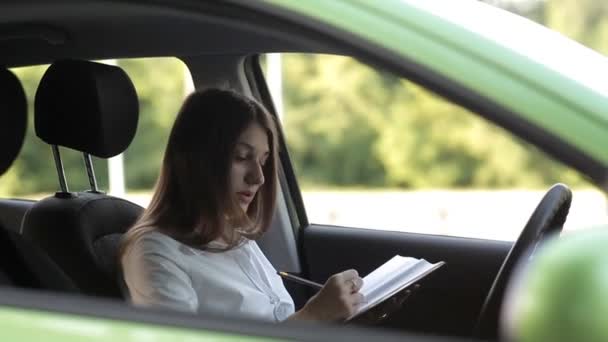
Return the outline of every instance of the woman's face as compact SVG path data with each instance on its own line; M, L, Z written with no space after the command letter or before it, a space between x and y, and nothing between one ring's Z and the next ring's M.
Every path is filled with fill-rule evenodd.
M264 183L263 167L266 162L269 155L268 137L264 129L257 123L253 123L246 128L240 136L237 141L231 164L231 172L230 176L231 192L236 196L239 203L245 213L259 189Z

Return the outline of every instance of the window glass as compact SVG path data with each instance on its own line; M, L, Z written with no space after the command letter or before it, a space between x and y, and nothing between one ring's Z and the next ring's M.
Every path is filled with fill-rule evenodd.
M349 57L307 54L282 54L279 62L282 75L282 121L289 151L302 192L309 222L318 224L506 240L514 240L546 190L554 183L564 182L575 190L575 198L566 230L606 221L606 202L604 196L576 172L554 161L542 152L503 129L409 81L369 67ZM267 58L265 63L269 73L278 67Z

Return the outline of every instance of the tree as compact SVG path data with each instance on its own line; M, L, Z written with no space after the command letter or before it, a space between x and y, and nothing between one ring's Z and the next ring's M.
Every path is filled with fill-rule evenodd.
M124 154L126 176L126 184L131 189L151 189L156 180L171 127L181 104L185 98L184 79L186 72L186 66L176 58L151 58L149 59L142 59L120 60L118 64L128 73L134 84L138 93L140 108L139 122L136 134L132 143Z
M412 83L385 72L375 70L350 58L338 56L292 54L284 57L285 97L285 129L289 148L300 179L305 184L340 186L385 186L406 188L497 187L545 187L557 181L569 181L570 185L585 184L580 177L504 130Z
M547 26L603 54L608 54L608 2L595 0L550 0L545 3L544 15L544 21Z

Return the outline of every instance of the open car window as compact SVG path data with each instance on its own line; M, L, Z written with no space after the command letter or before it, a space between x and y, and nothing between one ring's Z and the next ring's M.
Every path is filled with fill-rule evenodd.
M290 53L279 56L283 78L280 114L288 148L299 183L308 220L312 224L340 226L502 240L515 240L533 209L549 186L561 181L574 189L575 199L565 230L571 230L605 222L606 200L602 192L590 183L578 172L562 164L510 132L468 110L445 99L412 82L369 66L347 56ZM266 68L276 68L277 59L273 56L266 61ZM270 74L267 82L274 82Z

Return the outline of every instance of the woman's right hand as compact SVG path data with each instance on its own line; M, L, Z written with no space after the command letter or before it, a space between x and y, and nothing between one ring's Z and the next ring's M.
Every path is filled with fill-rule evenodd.
M344 320L353 315L364 300L363 295L358 292L363 284L363 279L360 278L356 270L352 269L331 276L320 291L312 297L296 315L304 319L320 320L327 321L337 321Z

